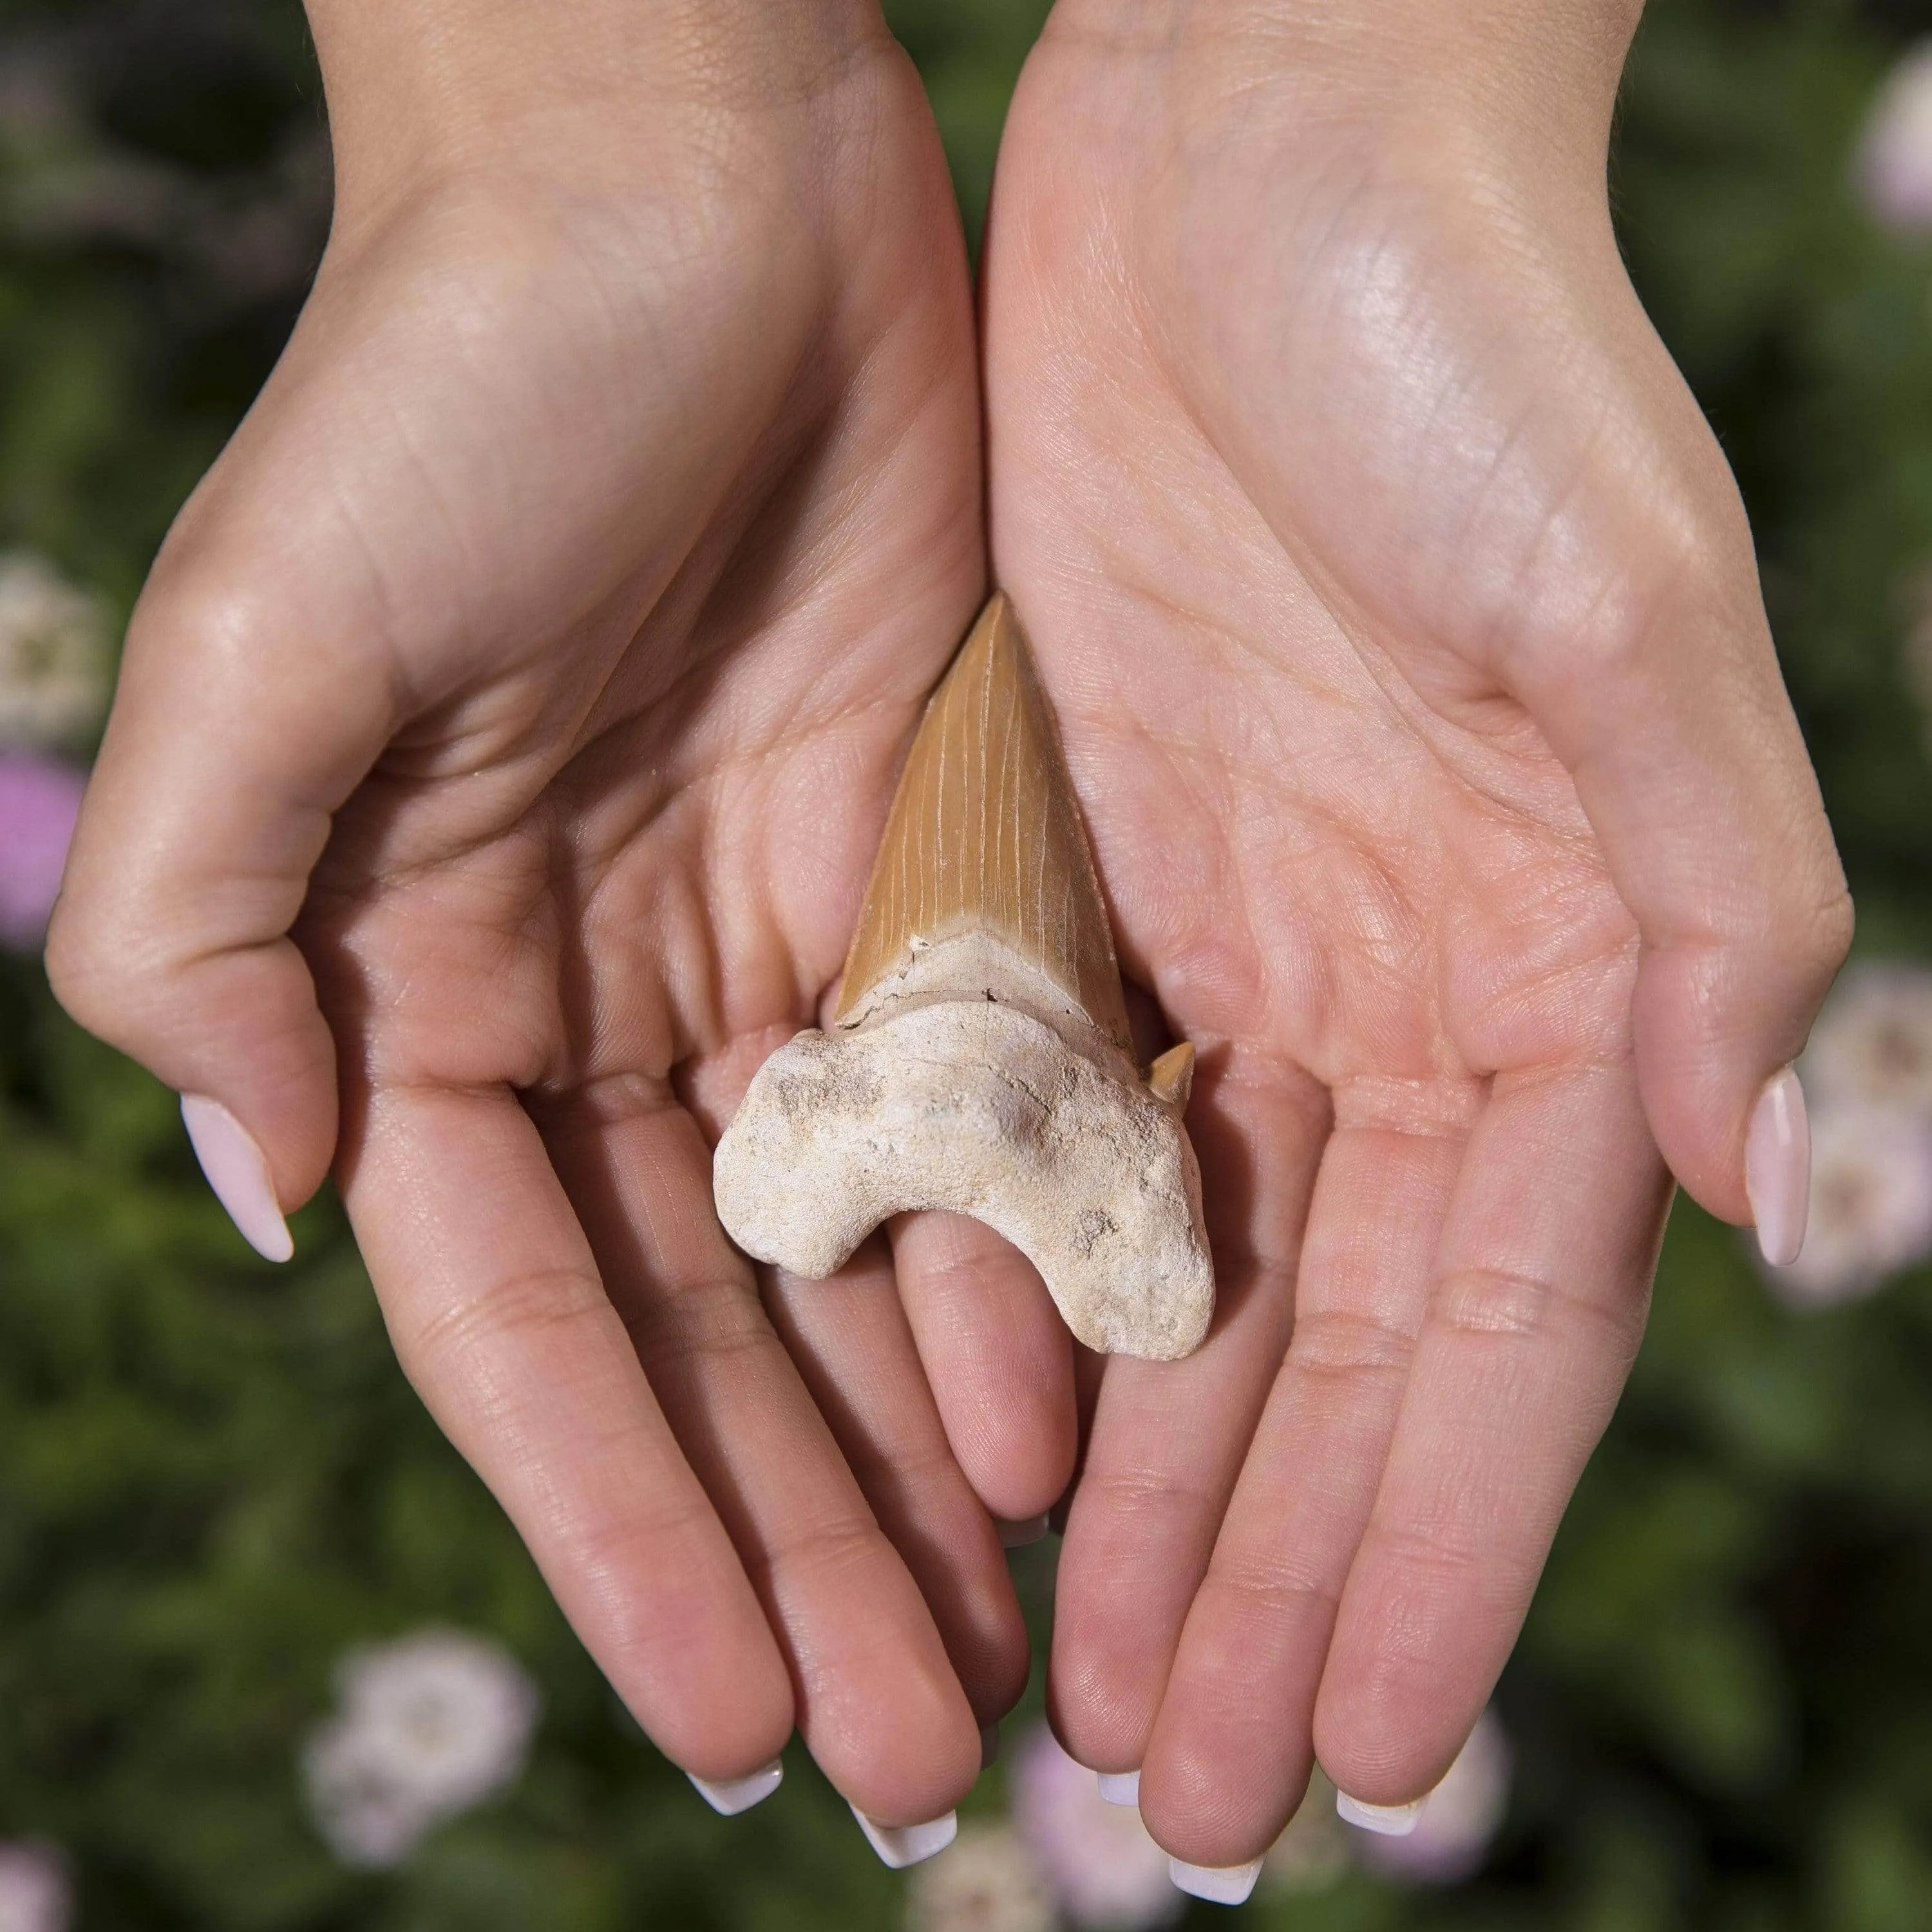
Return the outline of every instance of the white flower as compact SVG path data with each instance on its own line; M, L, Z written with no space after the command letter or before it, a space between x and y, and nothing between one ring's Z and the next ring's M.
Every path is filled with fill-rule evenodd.
M0 1932L65 1932L71 1918L71 1893L64 1859L56 1849L40 1842L0 1842Z
M1009 1826L970 1825L962 1828L950 1848L914 1869L908 1886L907 1924L908 1932L1054 1932L1058 1916L1037 1862L1025 1843Z
M1775 1292L1793 1306L1825 1306L1858 1298L1875 1290L1888 1276L1932 1254L1932 1120L1918 1113L1895 1107L1828 1100L1811 1112L1812 1160L1808 1222L1802 1250L1795 1264L1766 1272Z
M26 552L0 554L0 748L47 750L84 736L98 719L107 696L110 650L106 615L100 600L68 583L45 560Z
M1932 969L1907 962L1864 961L1846 968L1826 1002L1799 1068L1808 1100L1826 1104L1870 1103L1923 1113L1932 1118Z
M1308 1789L1297 1812L1264 1858L1264 1878L1274 1889L1304 1894L1324 1890L1336 1882L1348 1869L1351 1859L1350 1834L1335 1810L1335 1787L1318 1766L1312 1773Z
M1486 1709L1444 1778L1429 1796L1414 1830L1407 1837L1385 1836L1349 1827L1356 1856L1364 1864L1385 1874L1423 1883L1454 1884L1478 1870L1507 1810L1510 1779L1511 1754L1506 1736L1495 1715Z
M1870 110L1857 152L1854 172L1861 197L1872 214L1887 226L1907 233L1932 232L1932 42L1922 43L1903 57L1882 87Z
M1039 1724L1023 1736L1015 1751L1009 1784L1016 1825L1036 1857L1048 1886L1066 1918L1075 1926L1129 1932L1168 1924L1179 1916L1186 1901L1172 1885L1167 1857L1148 1833L1136 1809L1110 1804L1100 1797L1095 1777L1064 1753L1046 1725Z
M391 1643L352 1652L338 1668L339 1711L311 1736L302 1755L304 1784L317 1827L345 1863L375 1868L398 1864L431 1828L510 1786L521 1773L540 1706L535 1685L514 1660L494 1642L458 1632L431 1628Z

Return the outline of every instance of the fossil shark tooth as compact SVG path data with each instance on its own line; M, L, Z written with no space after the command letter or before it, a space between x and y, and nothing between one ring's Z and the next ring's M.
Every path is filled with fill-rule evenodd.
M1006 1237L1033 1261L1074 1335L1092 1348L1168 1360L1186 1354L1203 1338L1213 1311L1213 1273L1202 1219L1198 1168L1181 1120L1191 1084L1195 1050L1185 1042L1162 1055L1143 1082L1135 1060L1111 929L1053 717L1012 604L994 596L929 702L894 798L850 953L834 1028L802 1031L761 1067L716 1153L713 1188L722 1224L747 1253L810 1279L830 1275L880 1221L907 1209L939 1208L971 1216Z
M1132 1043L1111 928L1053 718L1010 602L996 594L976 622L929 704L898 786L848 960L838 1024L851 1028L897 996L920 953L962 935L976 933L1001 946L1049 982L1122 1053L1131 1055Z

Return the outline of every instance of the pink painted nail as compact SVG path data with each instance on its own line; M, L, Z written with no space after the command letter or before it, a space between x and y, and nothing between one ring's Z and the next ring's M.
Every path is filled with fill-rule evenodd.
M293 1243L278 1202L266 1159L258 1143L224 1106L206 1096L185 1094L181 1100L182 1117L203 1174L216 1196L245 1240L264 1258L280 1263L292 1256Z
M1745 1154L1745 1184L1761 1251L1768 1264L1785 1267L1796 1260L1802 1246L1808 1217L1810 1158L1810 1134L1803 1091L1795 1071L1788 1066L1768 1081L1754 1106L1748 1129Z

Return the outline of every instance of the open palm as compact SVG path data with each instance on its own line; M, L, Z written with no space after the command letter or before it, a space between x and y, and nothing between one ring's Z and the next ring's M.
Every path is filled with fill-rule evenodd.
M332 1159L402 1360L439 1419L502 1499L590 1647L647 1730L694 1775L730 1781L766 1765L796 1722L841 1790L888 1826L939 1816L977 1774L981 1734L1024 1684L1026 1647L992 1523L947 1455L880 1250L830 1286L761 1298L712 1214L706 1134L769 1048L808 1022L841 962L905 739L982 589L977 380L964 255L938 144L911 69L878 27L818 76L787 67L776 98L721 112L715 70L686 99L675 60L652 64L601 176L596 153L528 140L387 196L358 190L356 116L338 116L344 189L328 256L289 351L243 429L181 518L144 598L50 952L58 986L80 1017L252 1132L285 1202L305 1198Z
M1346 92L1264 34L1113 33L1106 6L1067 4L1032 56L1002 148L985 270L994 571L1026 614L1089 819L1127 968L1202 1054L1190 1125L1201 1154L1222 1306L1208 1345L1183 1364L1108 1364L1061 1560L1051 1696L1069 1748L1102 1772L1141 1770L1143 1812L1171 1852L1210 1868L1257 1858L1298 1801L1312 1754L1359 1800L1400 1804L1432 1784L1466 1736L1513 1642L1564 1502L1613 1404L1640 1336L1671 1166L1717 1210L1744 1219L1738 1150L1750 1091L1792 1051L1844 943L1843 886L1769 652L1743 517L1720 455L1622 275L1605 208L1602 148L1615 68L1550 122L1597 130L1570 155L1542 136L1546 116L1459 142L1448 116L1404 148L1399 112L1351 115ZM1790 946L1767 965L1747 945L1779 918Z

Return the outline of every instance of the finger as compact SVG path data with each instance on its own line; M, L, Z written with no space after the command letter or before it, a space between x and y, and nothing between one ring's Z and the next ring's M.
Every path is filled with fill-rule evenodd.
M1645 580L1605 589L1563 629L1564 648L1522 646L1500 666L1568 769L1643 942L1633 1007L1638 1072L1653 1133L1671 1169L1703 1206L1732 1222L1756 1222L1773 1258L1790 1259L1802 1233L1807 1154L1800 1132L1778 1132L1777 1078L1796 1057L1850 941L1851 905L1816 780L1782 682L1760 597L1748 526L1713 443L1705 454L1706 498L1722 506L1694 547L1682 527L1629 527L1629 554L1644 558Z
M790 1661L800 1727L816 1760L840 1792L875 1822L892 1827L926 1823L948 1812L971 1786L981 1766L980 1728L914 1579L879 1526L761 1305L748 1264L728 1244L711 1208L710 1154L695 1122L658 1082L606 1079L545 1113L544 1136L656 1397L736 1547Z
M1500 1076L1472 1138L1445 1228L1437 1274L1374 1513L1346 1586L1316 1703L1314 1736L1319 1761L1342 1790L1370 1804L1406 1803L1433 1786L1470 1731L1515 1641L1564 1507L1614 1407L1640 1340L1670 1190L1630 1068L1618 1064L1538 1076Z
M1233 1867L1259 1856L1282 1830L1299 1801L1311 1766L1312 1714L1339 1601L1372 1510L1395 1428L1465 1142L1459 1108L1446 1104L1436 1120L1350 1120L1344 1096L1317 1176L1300 1260L1292 1340L1253 1437L1202 1585L1189 1611L1142 1770L1141 1808L1150 1828L1170 1852L1202 1867Z
M308 1198L326 1173L338 1132L334 1052L307 964L289 937L337 809L370 768L393 725L388 679L372 665L314 645L274 608L267 559L223 575L188 537L172 542L135 613L115 707L88 789L49 940L48 968L58 996L80 1023L140 1061L170 1086L205 1103L186 1111L209 1179L245 1234L272 1258L287 1257L282 1212ZM293 636L302 649L276 649Z
M891 1229L893 1262L908 1320L957 1463L993 1516L1013 1525L1043 1516L1064 1492L1072 1474L1077 1438L1071 1338L1031 1263L992 1231L964 1216L928 1212L898 1218Z
M356 1126L344 1167L344 1196L401 1362L434 1417L503 1504L586 1647L646 1731L676 1763L708 1780L745 1777L775 1759L793 1727L793 1687L764 1611L724 1526L672 1435L530 1120L507 1090L401 1090L377 1093Z
M998 1533L955 1459L902 1307L890 1256L882 1243L873 1241L831 1280L816 1282L776 1272L764 1296L773 1323L879 1525L916 1581L980 1726L992 1725L1016 1704L1025 1687L1028 1665L1028 1636Z
M1126 1772L1141 1766L1185 1618L1204 1573L1250 1437L1289 1338L1294 1275L1309 1192L1328 1121L1326 1094L1297 1070L1204 1054L1187 1120L1202 1164L1218 1298L1214 1324L1200 1350L1175 1364L1108 1359L1060 1556L1048 1694L1054 1726L1070 1754L1100 1772Z

